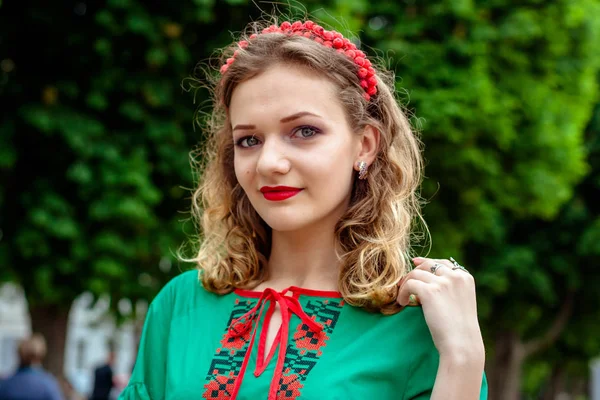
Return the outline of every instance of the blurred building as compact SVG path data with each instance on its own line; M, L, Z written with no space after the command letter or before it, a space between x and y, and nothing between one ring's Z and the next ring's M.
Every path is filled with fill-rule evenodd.
M31 334L31 324L26 301L22 291L18 286L11 284L5 284L0 286L0 380L13 372L17 366L18 359L16 350L19 340Z
M137 349L137 338L139 329L135 330L145 314L147 303L136 304L136 314L140 316L136 321L132 320L117 325L115 317L109 313L109 300L106 296L95 300L91 293L84 293L74 300L70 310L66 332L66 339L64 359L64 376L79 394L86 396L92 391L94 368L107 360L110 340L115 344L115 357L114 374L123 384L127 383L134 362ZM0 287L0 379L10 376L17 367L18 361L16 349L19 341L31 333L31 322L24 293L17 285L5 284ZM128 299L123 299L117 304L121 315L127 316L132 314L133 308Z
M591 370L592 368L591 375L590 383L591 387L590 390L591 396L590 400L600 400L600 358L595 360L591 364Z

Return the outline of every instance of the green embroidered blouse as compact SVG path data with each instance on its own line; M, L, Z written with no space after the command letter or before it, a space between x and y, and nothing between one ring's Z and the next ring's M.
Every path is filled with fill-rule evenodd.
M371 313L346 304L338 292L318 291L292 287L281 292L268 289L263 292L241 290L225 295L216 295L205 290L198 278L198 271L188 271L170 281L152 302L147 314L136 362L129 384L121 394L119 400L253 399L393 399L402 400L430 398L438 367L439 357L420 307L409 307L392 316ZM265 358L264 351L267 328L262 333L278 303L283 321L269 353ZM487 399L487 383L484 374L480 399Z

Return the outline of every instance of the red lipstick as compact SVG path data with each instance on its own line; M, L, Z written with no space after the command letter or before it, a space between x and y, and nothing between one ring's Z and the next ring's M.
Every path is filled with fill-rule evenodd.
M281 201L292 197L299 193L303 189L293 187L283 186L277 186L273 187L265 186L259 189L263 195L267 200L272 201Z

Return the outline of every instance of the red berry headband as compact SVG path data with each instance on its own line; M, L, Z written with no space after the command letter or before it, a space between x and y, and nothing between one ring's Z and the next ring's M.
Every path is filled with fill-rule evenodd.
M358 66L358 70L357 74L360 80L360 85L365 90L364 97L368 102L371 97L377 93L377 81L374 70L371 63L366 57L365 53L357 49L356 45L349 40L343 37L341 33L334 31L328 31L311 21L302 22L298 21L292 23L285 21L280 26L272 25L262 30L262 34L275 33L280 33L291 35L303 36L323 45L330 48L335 49L338 53L342 53L352 60ZM220 69L221 74L225 73L231 64L235 61L235 57L239 50L236 50L231 58L227 58L226 63ZM238 46L243 49L247 48L251 42L243 40L238 42ZM253 33L249 38L250 41L259 35Z

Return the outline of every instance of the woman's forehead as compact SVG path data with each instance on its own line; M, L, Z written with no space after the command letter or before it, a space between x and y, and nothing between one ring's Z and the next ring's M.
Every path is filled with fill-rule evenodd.
M259 118L268 114L269 117L284 118L288 115L300 112L308 112L319 115L334 115L343 112L340 102L337 98L335 85L325 77L298 67L283 65L278 65L271 68L254 77L239 84L233 91L229 110L232 123L236 123L238 119Z

